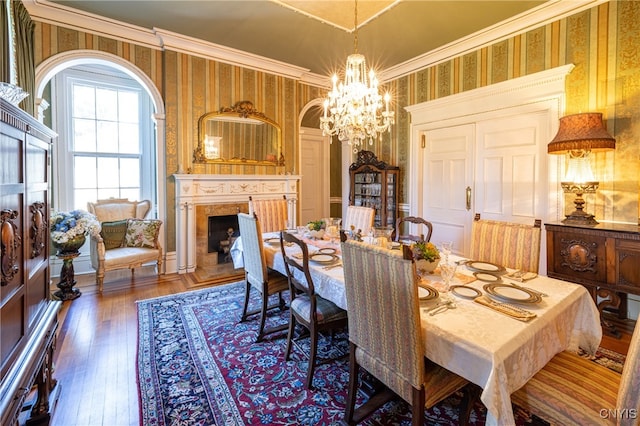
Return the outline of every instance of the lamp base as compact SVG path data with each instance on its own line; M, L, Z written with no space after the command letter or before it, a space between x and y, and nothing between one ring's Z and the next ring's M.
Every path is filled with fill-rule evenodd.
M592 226L599 224L600 223L595 220L594 215L585 212L581 210L575 210L562 221L562 223L573 225Z

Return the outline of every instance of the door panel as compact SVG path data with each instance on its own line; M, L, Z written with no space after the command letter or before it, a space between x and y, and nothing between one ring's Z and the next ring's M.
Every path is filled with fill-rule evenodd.
M546 113L537 112L502 117L490 120L478 121L476 125L478 144L476 164L476 213L480 213L482 218L532 224L534 219L545 217L542 210L545 185L540 179L540 147L545 147L547 141L540 138L548 117Z
M300 173L302 176L301 180L300 205L300 224L305 224L314 220L329 216L329 150L327 138L322 136L322 132L318 129L308 128L301 128L301 162Z
M474 135L474 125L464 125L446 128L430 130L425 132L425 148L421 150L423 157L421 162L424 166L425 183L422 201L422 211L419 215L433 223L434 229L431 241L437 245L443 241L453 241L453 253L462 254L465 242L465 235L470 233L469 225L471 222L472 210L467 208L467 187L473 187L473 169L472 158Z

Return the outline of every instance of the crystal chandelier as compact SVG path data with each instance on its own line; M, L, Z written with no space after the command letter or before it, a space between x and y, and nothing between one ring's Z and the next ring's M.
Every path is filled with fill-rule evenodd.
M358 28L357 21L357 0L355 6L354 54L348 56L345 69L344 82L338 83L338 78L335 74L332 78L333 87L324 102L324 115L320 119L320 128L324 135L337 136L340 141L346 141L355 146L354 151L368 139L370 146L379 133L389 130L394 121L394 112L389 111L390 94L386 93L384 97L384 111L382 111L383 98L378 91L378 81L373 70L367 71L364 56L357 53Z

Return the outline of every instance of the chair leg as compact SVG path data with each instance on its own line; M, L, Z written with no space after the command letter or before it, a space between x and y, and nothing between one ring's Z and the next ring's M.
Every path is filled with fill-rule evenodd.
M356 424L353 422L358 386L358 377L360 368L356 360L356 347L351 341L349 344L350 348L349 355L349 373L348 392L344 420L349 425Z
M296 322L295 316L291 313L290 314L289 325L285 355L285 360L289 360L292 344L292 342L294 338L294 334Z
M243 311L241 317L240 322L243 322L247 320L247 312L249 301L250 293L250 289L251 285L247 280L246 282L245 295Z
M98 275L97 278L98 289L101 294L103 290L104 275Z
M412 388L412 426L421 426L424 424L425 416L425 390L423 385L420 389Z
M286 308L286 304L281 292L278 293L279 303L279 307L281 311L285 310Z
M264 328L266 321L269 295L267 294L266 289L262 295L262 306L260 314L260 323L256 342L261 342L263 339L265 334L264 332Z
M317 350L318 333L314 326L312 331L310 330L311 337L310 344L309 363L306 382L306 387L309 389L313 389L312 383L313 379L313 376L315 368L315 362Z
M464 396L460 403L459 412L459 426L465 426L469 424L470 415L473 409L475 402L478 401L481 393L481 388L475 384L470 383L464 390Z

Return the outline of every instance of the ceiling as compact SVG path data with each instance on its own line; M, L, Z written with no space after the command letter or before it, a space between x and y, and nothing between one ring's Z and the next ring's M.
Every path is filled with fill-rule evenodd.
M359 0L357 8L358 31L354 33L355 1L319 0L202 1L164 0L157 1L135 0L120 1L108 0L57 0L52 3L102 16L151 30L160 29L184 35L301 67L319 75L329 75L343 68L346 56L354 52L357 33L357 51L365 55L368 66L378 70L384 70L516 16L530 13L547 0L501 0L495 1L473 0L464 1L432 0Z

